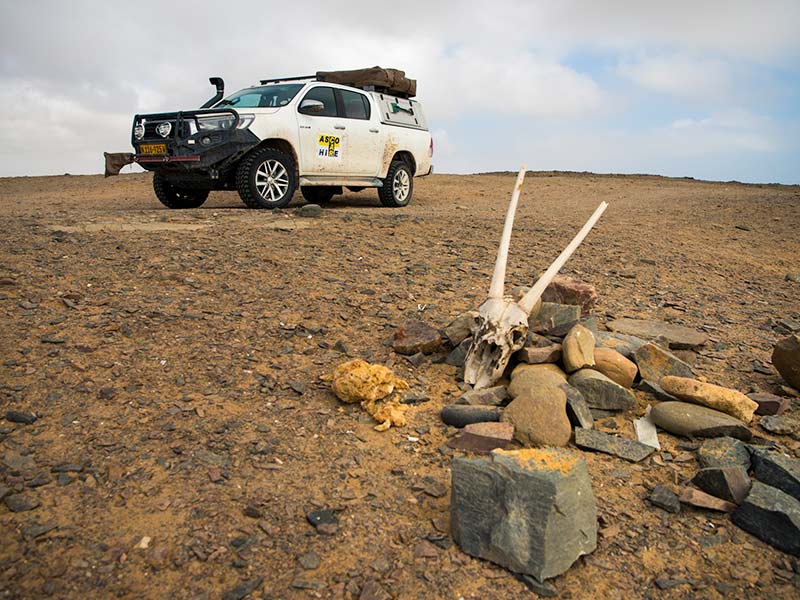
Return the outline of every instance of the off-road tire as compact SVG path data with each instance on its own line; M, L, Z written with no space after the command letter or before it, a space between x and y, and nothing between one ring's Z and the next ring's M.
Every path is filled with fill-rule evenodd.
M330 202L336 193L336 188L332 186L301 186L301 192L303 197L307 202L317 204L325 204Z
M241 161L237 170L236 179L237 190L243 202L250 208L263 209L283 208L289 204L297 187L297 173L293 159L282 151L272 148L264 148L249 155Z
M390 165L386 177L383 181L383 186L378 189L379 198L382 204L387 207L403 207L408 205L413 195L413 174L410 167L405 161L399 160L394 160Z
M163 205L171 209L190 209L199 207L207 200L210 190L181 188L170 183L168 180L158 173L154 173L153 182L153 188L156 196Z

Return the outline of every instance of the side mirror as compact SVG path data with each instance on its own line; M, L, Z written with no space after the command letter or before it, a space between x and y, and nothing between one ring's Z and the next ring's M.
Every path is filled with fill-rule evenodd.
M321 101L310 99L306 99L301 102L299 109L299 112L305 114L317 114L322 113L325 109L325 104Z

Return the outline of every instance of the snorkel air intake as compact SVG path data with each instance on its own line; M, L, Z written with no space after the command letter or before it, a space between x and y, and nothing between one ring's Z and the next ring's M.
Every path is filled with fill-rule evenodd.
M209 82L216 87L216 92L215 96L210 99L204 104L201 107L201 109L209 108L215 104L223 98L224 92L224 80L220 77L209 77Z

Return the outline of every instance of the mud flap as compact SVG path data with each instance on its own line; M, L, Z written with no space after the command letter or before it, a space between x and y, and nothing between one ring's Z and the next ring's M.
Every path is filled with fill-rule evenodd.
M106 177L118 175L121 169L125 166L134 162L134 154L130 153L110 153L104 152L105 162L105 171L104 176Z

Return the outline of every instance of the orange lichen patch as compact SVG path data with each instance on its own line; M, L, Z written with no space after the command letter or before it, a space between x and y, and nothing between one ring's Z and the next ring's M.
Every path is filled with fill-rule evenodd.
M530 449L512 450L494 450L493 453L500 454L515 459L520 465L530 468L550 470L556 470L565 474L570 472L580 460L579 457L572 453L564 450L552 448L528 448Z

